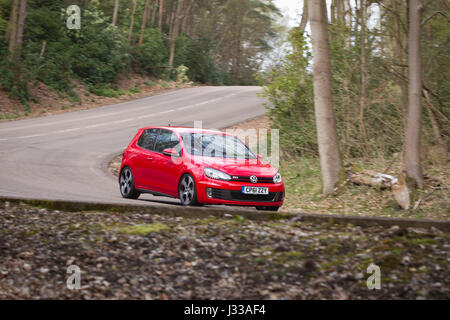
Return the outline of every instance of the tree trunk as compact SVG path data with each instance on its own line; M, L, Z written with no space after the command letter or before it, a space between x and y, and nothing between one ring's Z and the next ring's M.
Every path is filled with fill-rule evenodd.
M148 11L150 4L150 0L146 0L143 16L141 27L140 36L139 35L138 45L142 45L143 41L144 33L148 16Z
M337 19L340 24L345 25L345 11L344 0L338 0L337 9Z
M422 62L420 48L421 24L422 5L419 0L410 0L409 15L408 59L409 85L409 104L406 131L405 140L405 169L408 176L413 179L421 189L423 185L423 177L420 156L420 145L421 129L422 107L421 101L422 85Z
M172 67L174 58L175 52L176 39L178 35L178 31L181 19L182 19L181 14L183 6L183 0L178 0L175 19L174 20L174 25L172 31L170 45L170 47L169 66Z
M194 4L194 0L190 0L188 5L186 6L185 7L181 29L181 32L182 34L186 33L187 29L187 25L192 8L193 4Z
M119 0L115 0L114 7L113 15L112 20L112 25L114 25L115 26L117 22L117 18L119 5Z
M151 23L150 27L153 28L155 24L156 14L158 6L158 0L155 0L153 6L151 14Z
M309 16L311 27L311 38L314 63L313 67L314 101L317 131L320 160L323 184L323 194L331 194L339 180L339 175L341 171L341 157L339 148L335 117L332 101L331 78L331 67L326 12L326 5L325 0L309 2Z
M132 32L133 32L134 20L135 12L136 10L137 0L133 0L133 7L131 17L130 25L129 29L128 42L129 46L131 44Z
M303 6L303 10L301 19L300 26L299 24L300 31L304 32L308 21L308 0L304 0Z
M331 3L330 11L330 15L331 23L334 24L336 20L336 0L332 0Z
M47 41L45 40L43 40L40 53L40 58L43 58L45 51L47 43Z
M17 53L17 57L20 59L23 40L23 35L24 27L26 16L26 10L27 0L21 0L20 3L19 15L17 31L16 43L16 47L15 49Z
M360 131L361 137L363 142L361 147L364 151L366 158L369 154L368 145L368 139L367 132L365 127L364 116L365 111L367 102L367 61L366 38L366 33L367 25L366 20L367 9L366 4L366 0L361 0L361 30L360 34L361 38L361 84L360 109L360 113L359 117L360 125Z
M161 33L162 31L162 25L163 17L163 13L164 7L163 9L164 4L164 0L160 0L159 3L159 13L158 28Z
M10 40L9 41L9 50L12 56L14 53L16 43L17 25L17 18L18 4L18 0L13 0L11 10L9 25L8 24L6 39Z

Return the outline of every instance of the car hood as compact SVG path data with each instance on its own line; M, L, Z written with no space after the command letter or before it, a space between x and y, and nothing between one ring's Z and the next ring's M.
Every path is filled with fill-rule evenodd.
M252 175L273 177L278 171L278 170L260 159L250 159L246 160L242 159L230 159L226 158L210 157L194 156L194 161L200 164L204 167L208 167L216 169L224 172L230 175L243 176L248 176Z

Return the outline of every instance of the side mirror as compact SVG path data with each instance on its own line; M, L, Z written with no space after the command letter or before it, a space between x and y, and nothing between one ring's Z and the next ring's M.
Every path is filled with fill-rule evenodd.
M165 155L170 156L174 156L178 157L179 156L179 152L176 149L172 148L167 148L169 149L165 149L161 152Z
M262 155L256 154L256 156L258 159L262 159L264 157L260 156Z

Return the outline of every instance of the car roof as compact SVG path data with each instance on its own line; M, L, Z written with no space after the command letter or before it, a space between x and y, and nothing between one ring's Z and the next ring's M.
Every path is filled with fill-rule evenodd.
M209 129L199 128L190 127L172 126L150 126L152 127L147 127L141 128L142 130L153 129L164 129L173 131L179 133L205 133L216 134L220 134L231 135L223 131Z

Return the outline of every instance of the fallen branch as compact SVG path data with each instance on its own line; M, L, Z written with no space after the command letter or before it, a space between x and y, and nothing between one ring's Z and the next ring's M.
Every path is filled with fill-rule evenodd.
M350 165L350 169L346 171L348 179L354 184L359 185L364 185L376 187L381 189L385 189L390 188L392 191L395 199L400 206L402 208L406 210L410 208L410 194L405 179L405 175L402 171L398 178L391 175L386 174L377 172L372 170L365 170L356 172L352 170Z

